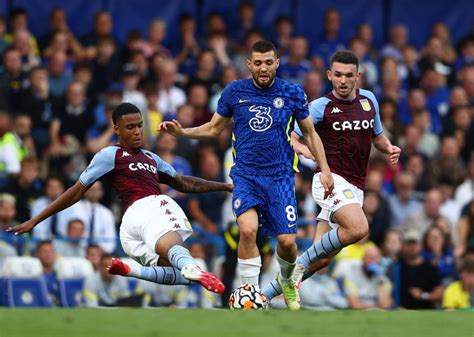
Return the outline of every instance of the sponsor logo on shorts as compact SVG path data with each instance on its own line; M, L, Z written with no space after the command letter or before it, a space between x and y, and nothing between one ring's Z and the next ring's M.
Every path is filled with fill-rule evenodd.
M173 227L173 229L177 229L181 228L180 224L179 223L175 223Z
M297 223L291 224L288 223L288 228L291 228L295 226L296 224Z
M192 227L190 222L186 219L184 220L185 226L188 230L192 230Z
M335 206L341 203L342 201L339 199L335 199L333 202L333 206Z
M173 222L177 220L178 219L173 217L168 220L171 222Z
M160 207L164 206L168 204L168 201L166 200L162 200L160 204Z
M166 215L170 215L173 213L168 209L166 209L165 213Z
M354 194L353 193L350 189L345 189L347 190L343 190L343 192L344 196L348 199L350 199L354 198Z
M241 204L241 200L240 199L236 199L234 202L234 208L237 209L239 208Z

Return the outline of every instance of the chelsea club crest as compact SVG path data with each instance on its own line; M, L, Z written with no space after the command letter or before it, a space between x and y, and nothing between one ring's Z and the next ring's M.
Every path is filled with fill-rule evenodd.
M235 198L234 205L234 209L238 209L239 208L241 204L241 201L238 197L236 200Z
M278 109L280 109L284 106L284 102L283 98L279 97L275 98L273 102L273 106Z

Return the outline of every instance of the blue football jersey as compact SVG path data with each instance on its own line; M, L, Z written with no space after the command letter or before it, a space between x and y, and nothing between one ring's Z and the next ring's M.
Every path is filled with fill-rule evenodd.
M255 86L252 79L236 80L229 84L224 90L219 100L217 112L222 116L233 118L234 126L232 137L234 160L234 165L231 170L231 174L258 175L273 175L298 171L298 158L292 147L290 135L294 128L295 120L302 120L307 118L309 114L307 98L301 86L281 79L277 78L271 87L262 89Z

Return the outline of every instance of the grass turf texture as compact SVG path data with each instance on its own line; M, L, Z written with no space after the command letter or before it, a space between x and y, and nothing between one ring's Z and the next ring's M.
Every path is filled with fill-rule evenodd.
M401 311L380 312L374 311L348 311L326 312L307 311L293 312L281 310L255 311L251 312L220 310L137 309L12 309L0 308L0 337L46 336L51 337L122 337L182 336L197 337L227 336L264 337L284 336L347 337L351 336L360 337L469 337L474 337L474 312Z

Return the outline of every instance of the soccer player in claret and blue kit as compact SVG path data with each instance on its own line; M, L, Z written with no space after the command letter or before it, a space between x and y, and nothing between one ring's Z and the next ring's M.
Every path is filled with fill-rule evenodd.
M397 146L392 145L388 138L384 135L379 113L379 106L374 94L370 91L356 88L356 83L360 76L357 56L350 51L338 51L332 56L330 69L327 73L328 79L332 82L333 90L324 96L310 103L310 111L315 128L322 140L331 172L334 180L334 189L328 198L324 198L324 189L319 181L320 169L317 167L312 186L312 196L322 210L317 217L317 226L314 244L297 259L297 264L293 277L296 284L310 277L318 270L328 265L333 257L344 247L357 242L368 234L368 223L362 209L364 187L367 167L372 143L380 151L388 155L391 163L397 164L401 151ZM292 137L296 152L313 159L312 154L304 144L301 132L296 127ZM276 279L262 291L269 300L281 293L281 288Z
M236 216L240 232L238 247L238 266L242 283L258 286L261 263L261 259L256 243L256 236L260 226L261 235L276 237L278 241L277 258L281 272L278 277L288 307L292 310L299 310L297 290L291 277L296 264L297 250L295 242L296 235L297 211L295 196L294 176L298 163L298 158L291 144L291 135L296 120L305 137L308 148L320 165L321 172L318 178L327 196L332 191L333 181L326 160L322 143L313 126L309 113L306 95L299 85L280 79L275 76L279 64L276 49L270 41L258 41L251 48L247 62L253 78L232 81L224 90L219 100L217 110L210 122L194 128L182 128L178 121L160 123L160 130L166 131L178 137L199 138L216 137L233 119L233 145L234 163L230 174L234 184L233 199L233 210Z
M182 243L192 234L192 227L183 211L173 199L161 193L159 183L166 184L181 192L192 193L215 191L233 191L232 184L214 182L178 174L175 169L155 154L142 148L143 130L143 120L141 112L134 104L122 103L113 112L112 116L115 132L118 137L118 144L104 148L95 155L87 168L80 176L77 182L36 216L16 227L10 227L8 231L19 234L31 231L35 226L48 217L72 205L81 199L85 192L99 179L108 179L119 195L124 213L120 229L120 238L124 251L142 266L130 266L119 259L114 259L108 267L109 273L138 278L157 283L171 285L182 284L187 285L194 281L211 291L221 294L224 290L224 285L214 274L202 271Z

